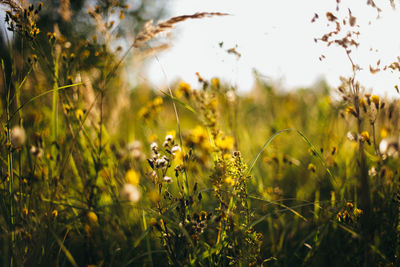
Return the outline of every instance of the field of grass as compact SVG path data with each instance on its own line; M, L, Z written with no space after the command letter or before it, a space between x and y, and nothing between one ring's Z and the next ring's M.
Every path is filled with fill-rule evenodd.
M12 1L0 1L7 9L6 23L15 36L1 55L0 102L1 129L0 136L0 266L319 266L400 266L400 182L399 135L400 101L365 93L354 77L357 72L356 64L352 61L354 76L343 80L342 86L333 89L323 82L312 87L286 93L259 79L251 92L239 95L235 88L217 78L206 80L198 74L198 84L176 83L164 92L142 83L131 88L125 67L132 54L152 53L158 49L147 44L159 33L184 20L225 15L218 13L203 13L173 18L163 23L145 25L125 54L111 44L115 37L105 11L114 10L122 21L125 7L117 2L89 10L89 16L94 20L99 34L69 39L55 26L47 32L46 25L40 25L41 3L23 7ZM350 57L351 38L337 42ZM320 40L336 43L334 33ZM391 68L395 71L399 65L392 63ZM328 21L336 20L327 14ZM349 26L353 19L350 13Z

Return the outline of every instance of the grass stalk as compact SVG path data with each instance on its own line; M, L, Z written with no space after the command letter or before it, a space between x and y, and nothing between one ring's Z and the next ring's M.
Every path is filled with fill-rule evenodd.
M58 52L55 56L53 70L53 88L52 109L52 126L51 131L52 141L56 143L58 136L58 78L59 70L58 65L59 57ZM55 162L57 151L56 146L52 146L52 155L54 159L52 166L53 176L54 174Z
M150 266L153 266L153 262L152 255L150 239L149 235L146 235L146 247L148 255L148 259L150 263ZM143 222L143 228L144 232L146 232L148 227L147 228L147 223L144 209L143 212L142 216Z

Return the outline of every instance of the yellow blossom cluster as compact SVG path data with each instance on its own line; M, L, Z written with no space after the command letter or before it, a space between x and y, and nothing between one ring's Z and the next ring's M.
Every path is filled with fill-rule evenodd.
M146 106L141 108L138 113L139 118L144 119L149 119L153 117L157 114L161 112L163 103L163 99L160 97L156 97L153 101L149 102Z
M178 98L182 98L183 96L187 98L191 97L190 96L191 91L191 87L190 84L187 83L182 81L182 82L179 83L177 89L176 87L175 93Z

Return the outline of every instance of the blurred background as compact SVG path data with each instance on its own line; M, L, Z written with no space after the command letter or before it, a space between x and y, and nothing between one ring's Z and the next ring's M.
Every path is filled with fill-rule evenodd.
M170 3L169 15L189 14L201 11L217 11L232 14L227 17L220 17L199 21L191 21L177 26L178 30L174 35L173 46L159 57L159 61L152 60L148 72L151 82L160 86L180 78L193 84L197 79L194 73L198 72L208 78L218 76L230 83L237 85L242 92L250 90L254 82L254 71L268 81L287 89L311 86L320 79L325 79L334 88L340 84L339 76L348 76L351 72L351 64L343 64L348 61L343 49L315 43L314 39L322 36L329 28L326 24L325 13L336 10L336 1L295 1L291 0L277 1L269 1L255 0L247 2L233 0L211 1L176 0ZM394 85L398 82L398 78L390 73L383 72L372 75L369 71L369 65L373 66L381 58L381 64L389 64L395 60L400 48L400 37L390 30L400 23L399 10L393 9L389 1L381 1L378 7L382 10L380 16L372 6L365 5L363 1L342 1L339 13L346 14L350 8L360 27L360 44L359 51L353 51L356 61L364 70L360 72L359 81L368 88L373 88L375 93L395 95ZM235 49L241 56L226 52L231 48ZM320 16L312 23L315 13ZM162 74L161 67L166 70L167 75ZM322 60L318 60L322 55L326 57Z
M302 1L286 0L277 2L257 0L244 3L236 0L205 1L183 0L174 0L169 2L140 0L120 2L129 6L123 20L118 20L118 14L113 14L117 21L114 27L121 38L114 41L115 46L121 45L126 49L133 40L135 34L147 20L164 20L171 17L199 12L223 12L231 15L190 21L176 25L174 31L167 36L168 48L161 53L146 58L146 64L138 66L138 58L133 59L127 70L132 84L146 82L162 90L168 84L182 80L195 85L198 77L194 73L198 72L206 78L219 77L224 81L238 87L239 92L247 92L253 87L255 75L282 89L291 89L311 86L321 80L326 80L330 86L337 87L340 83L339 76L348 76L351 72L351 66L342 48L330 47L314 41L328 31L333 25L327 25L325 15L326 11L335 11L337 7L336 1ZM390 1L383 1L379 5L380 13L370 5L360 4L365 1L346 1L340 4L339 15L347 14L349 7L360 25L359 48L351 53L362 69L357 79L368 89L383 95L396 96L394 85L398 83L398 78L387 71L371 75L369 66L374 66L379 59L381 66L394 62L400 49L400 37L391 29L400 23L399 9L394 9ZM61 1L69 4L71 11L62 13L64 7L55 1L50 1L46 3L46 15L41 17L42 25L52 25L56 21L63 34L69 39L74 38L78 39L95 33L95 27L86 14L90 1ZM4 46L6 36L11 37L11 32L5 31L5 24L1 24L2 39L0 45ZM320 17L312 23L316 13ZM4 20L4 9L0 17ZM78 26L70 28L72 22Z

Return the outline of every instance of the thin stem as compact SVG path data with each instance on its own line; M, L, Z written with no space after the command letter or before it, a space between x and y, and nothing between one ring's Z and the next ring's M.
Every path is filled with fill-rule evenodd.
M58 70L59 53L55 50L56 55L54 55L53 78L53 92L52 113L52 141L56 143L58 136L58 84ZM57 150L56 146L52 146L52 150L53 162L51 165L52 167L52 174L54 177L55 173L54 172L55 170L57 154Z
M183 150L183 141L180 124L179 116L178 114L176 105L174 101L172 101L173 106L176 119L177 123L178 132L180 144L180 145ZM184 172L185 178L184 185L184 189L186 196L189 196L189 185L187 173L185 167ZM164 69L159 60L157 56L155 56L156 59L160 66L165 77L167 77L165 69ZM170 96L173 97L173 94L170 86L168 85L167 85Z
M14 216L13 193L13 183L14 179L13 164L13 156L11 140L10 119L10 100L11 82L7 91L6 111L7 115L7 121L6 125L7 131L7 141L8 145L7 150L8 156L7 163L9 179L9 188L8 186L10 201L10 220L11 242L11 249L10 266L14 266L13 257L14 249L15 245L15 241L14 220ZM3 71L4 69L4 63L2 62Z
M149 263L150 261L150 266L153 266L153 262L152 258L151 247L150 239L148 235L146 235L146 246L148 255ZM148 231L147 230L147 223L145 214L145 210L143 210L142 218L143 220L143 224L144 232Z

